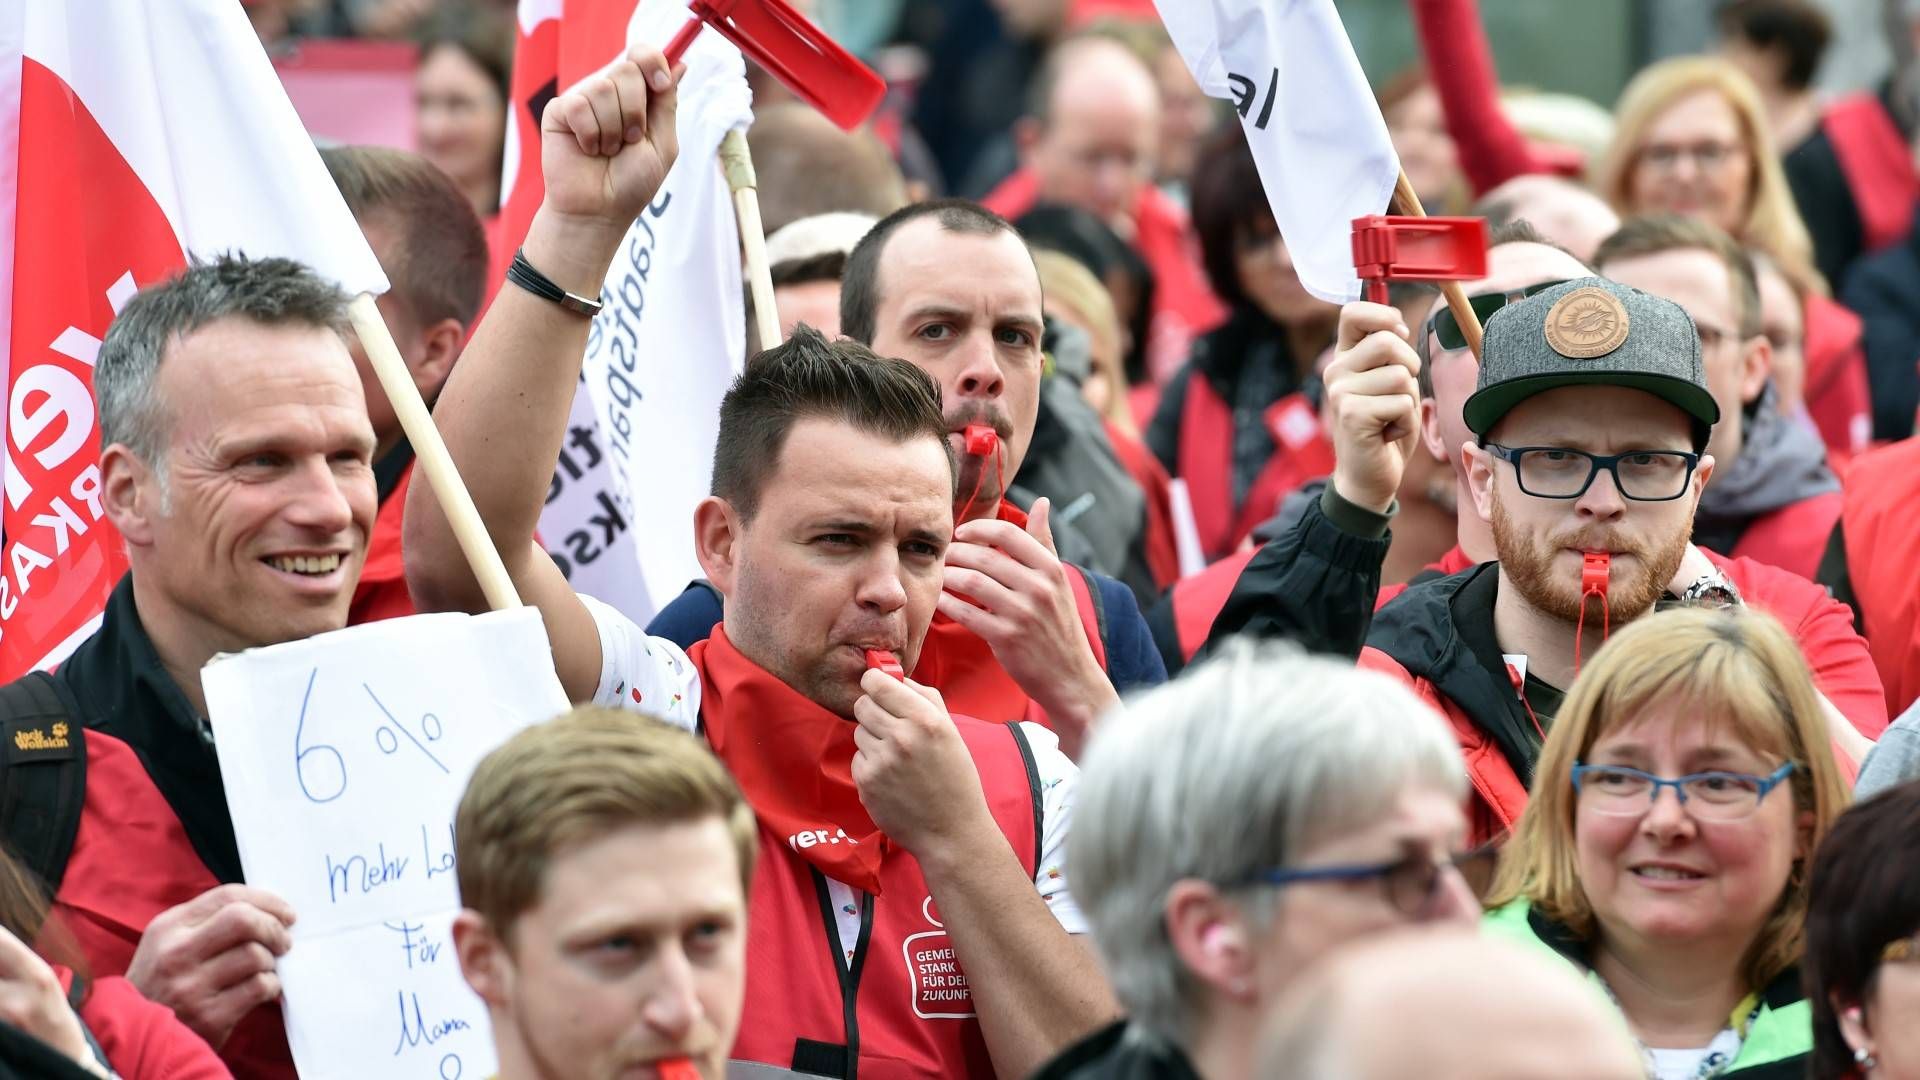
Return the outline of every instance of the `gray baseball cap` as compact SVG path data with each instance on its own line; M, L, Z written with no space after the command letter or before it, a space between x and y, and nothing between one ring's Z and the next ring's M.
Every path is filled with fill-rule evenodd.
M1570 385L1618 385L1646 391L1674 404L1697 422L1700 440L1719 418L1719 408L1707 388L1698 333L1686 311L1673 302L1595 275L1568 281L1500 309L1486 323L1477 389L1463 407L1464 422L1476 435L1484 436L1503 416L1527 398L1547 390Z

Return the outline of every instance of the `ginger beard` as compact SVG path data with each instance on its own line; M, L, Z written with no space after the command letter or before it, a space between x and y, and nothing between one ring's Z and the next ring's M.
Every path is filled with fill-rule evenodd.
M1689 540L1683 532L1662 546L1651 549L1628 541L1616 531L1591 526L1560 537L1538 537L1525 533L1509 514L1502 492L1497 488L1492 493L1493 510L1491 523L1498 559L1505 574L1529 604L1538 610L1572 625L1582 622L1582 595L1578 567L1571 572L1555 571L1555 559L1564 550L1607 551L1615 555L1610 570L1606 603L1586 602L1584 624L1599 629L1605 619L1618 624L1650 612L1680 568Z

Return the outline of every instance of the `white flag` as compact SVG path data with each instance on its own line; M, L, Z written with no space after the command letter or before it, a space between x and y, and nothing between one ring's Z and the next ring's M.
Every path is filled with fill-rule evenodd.
M1171 37L1205 94L1235 104L1273 212L1303 286L1324 301L1343 303L1360 298L1362 286L1352 270L1351 219L1386 211L1400 169L1386 127L1332 0L1154 0Z
M706 29L686 52L677 113L679 155L650 207L637 218L607 275L601 296L605 306L592 327L583 367L584 381L598 424L598 441L613 482L610 497L629 527L636 566L609 559L594 572L625 580L611 597L589 577L575 576L574 587L607 600L643 622L701 573L694 551L692 525L694 507L708 494L720 399L740 370L745 350L744 305L737 225L729 191L715 156L728 130L751 123L751 97L740 52L717 33ZM679 0L645 0L633 13L628 40L663 47L689 16ZM542 535L552 544L562 525L551 513L542 517ZM601 538L608 530L587 524L568 531ZM609 517L603 502L590 517ZM637 597L632 585L636 577L645 592Z
M123 546L100 514L92 365L109 321L136 291L178 271L189 257L227 252L296 258L352 292L385 292L387 282L289 102L240 5L228 0L6 0L0 4L0 262L0 358L11 406L0 418L6 423L4 553L0 560L0 681L57 661L91 632L109 590L125 567Z

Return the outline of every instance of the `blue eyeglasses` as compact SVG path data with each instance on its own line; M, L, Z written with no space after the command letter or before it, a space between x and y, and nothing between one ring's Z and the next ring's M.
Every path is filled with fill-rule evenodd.
M1770 791L1788 778L1796 768L1795 762L1787 762L1765 776L1725 771L1707 771L1668 779L1626 766L1574 764L1571 779L1576 795L1588 796L1582 805L1602 814L1622 816L1643 814L1657 801L1661 787L1672 787L1682 807L1699 819L1721 821L1739 820L1751 814Z
M1425 853L1413 852L1390 862L1280 868L1258 874L1252 883L1280 886L1320 882L1378 881L1388 901L1405 915L1417 915L1425 908L1438 890L1443 868L1452 867L1472 885L1486 880L1499 852L1496 845L1488 844L1470 851L1456 854L1437 860Z

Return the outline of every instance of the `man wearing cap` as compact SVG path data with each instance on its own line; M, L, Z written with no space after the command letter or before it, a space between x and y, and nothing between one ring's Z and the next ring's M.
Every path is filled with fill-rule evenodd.
M1689 544L1693 512L1715 466L1705 443L1719 412L1705 382L1697 331L1679 306L1597 277L1583 277L1511 299L1487 320L1483 363L1460 415L1472 438L1460 447L1470 513L1490 528L1496 561L1412 586L1374 615L1359 662L1407 678L1450 717L1476 780L1475 834L1487 839L1510 827L1524 806L1532 762L1581 658L1596 651L1610 627L1644 614L1664 599L1752 603L1792 628L1823 692L1846 707L1828 714L1835 740L1857 760L1887 719L1863 645L1845 624L1845 611L1796 575L1747 560L1715 557ZM1415 434L1414 373L1421 366L1395 310L1355 303L1343 310L1340 343L1327 385L1340 464L1331 484L1343 504L1386 518ZM1296 563L1320 565L1332 591L1314 602L1350 610L1374 593L1354 567L1377 566L1386 542L1356 535L1351 513L1336 521L1311 520L1275 545L1293 543ZM1241 628L1283 634L1299 600L1239 593L1215 628L1215 640ZM1312 641L1316 624L1299 620Z

